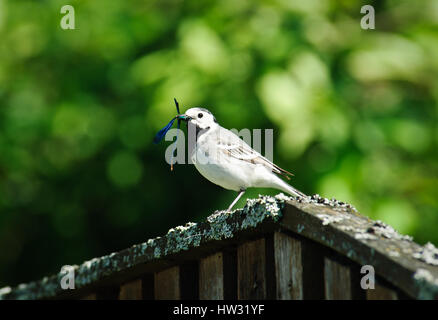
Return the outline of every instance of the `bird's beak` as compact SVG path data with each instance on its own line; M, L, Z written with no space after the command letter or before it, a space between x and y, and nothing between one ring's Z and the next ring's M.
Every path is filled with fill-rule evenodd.
M187 121L191 120L191 117L184 114L181 114L177 116L177 118L183 120L183 121Z

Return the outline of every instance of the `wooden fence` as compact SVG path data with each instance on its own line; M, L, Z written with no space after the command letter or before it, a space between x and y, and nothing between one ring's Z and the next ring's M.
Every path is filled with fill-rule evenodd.
M350 205L334 200L323 199L317 195L297 201L281 194L275 197L262 196L257 199L249 199L245 207L230 214L217 212L207 218L205 222L187 224L170 230L167 234L109 255L93 259L73 268L75 289L62 289L60 284L66 273L60 273L37 281L11 288L0 289L0 299L438 299L438 250L431 244L420 246L407 236L401 235L388 225L362 216ZM375 272L375 288L363 289L360 283L370 284L362 278L370 272L361 273L362 266L371 266Z

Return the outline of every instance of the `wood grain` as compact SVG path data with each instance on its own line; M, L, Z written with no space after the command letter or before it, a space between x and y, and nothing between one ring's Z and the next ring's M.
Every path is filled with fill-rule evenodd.
M142 279L138 279L124 284L120 286L119 300L140 300L143 298L142 295Z
M297 299L302 301L303 297L303 272L301 248L301 242L283 233L277 232L274 235L275 264L276 286L276 299L283 300Z
M224 261L222 252L220 252L201 259L199 269L199 298L202 300L219 300L224 299L224 270L223 265Z
M82 297L81 300L97 300L96 294L94 293L90 293L92 294L88 294Z
M366 296L367 300L398 300L398 296L397 291L383 284L376 281L374 289L367 289L366 292Z
M385 227L382 223L369 219L352 210L335 208L327 205L300 203L290 201L286 207L285 212L280 224L285 229L317 242L326 249L335 251L353 263L360 265L373 265L377 274L397 288L398 292L403 292L407 297L418 298L427 292L426 299L438 299L432 292L424 289L431 284L419 285L414 276L419 268L425 269L436 278L438 277L438 268L414 258L413 253L417 252L422 250L418 244L391 231L390 227ZM337 219L337 223L327 222L331 219ZM372 241L366 241L367 237L374 237ZM382 232L389 232L383 237ZM388 254L396 252L404 254ZM361 295L365 296L365 290Z
M366 291L360 287L360 283L361 275L359 266L353 263L344 257L337 254L332 253L325 257L324 269L325 287L325 298L328 300L362 300L366 298Z
M258 240L247 242L239 246L237 250L238 272L238 299L242 300L253 299L267 299L266 266L266 257L265 238Z
M325 258L325 266L324 270L325 282L325 296L327 300L352 300L351 280L351 276L349 267L338 262L330 258Z
M180 291L180 270L179 266L175 266L165 270L155 273L154 278L154 295L156 300L165 300L163 299L172 300L177 300L181 298Z

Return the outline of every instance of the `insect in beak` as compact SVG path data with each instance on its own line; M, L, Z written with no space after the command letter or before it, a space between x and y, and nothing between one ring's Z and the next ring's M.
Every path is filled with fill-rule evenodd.
M175 98L174 97L174 101L176 106L177 112L177 116L176 116L163 128L157 133L153 140L155 144L157 144L161 141L172 126L175 120L177 120L177 128L179 131L181 121L188 121L192 118L184 114L180 114L179 105L179 104ZM173 152L172 151L171 162L171 170L173 170L173 160L176 149L176 142L175 144L175 148ZM177 140L178 135L175 140L175 143Z
M177 120L178 119L185 121L188 121L192 119L191 117L184 114L181 114L177 116Z

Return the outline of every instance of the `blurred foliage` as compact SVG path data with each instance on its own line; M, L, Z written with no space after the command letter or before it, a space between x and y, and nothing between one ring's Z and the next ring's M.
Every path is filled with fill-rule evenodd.
M169 141L156 146L151 143L155 133L175 115L173 96L185 107L202 106L210 109L222 125L228 128L274 128L274 162L297 175L291 182L300 190L350 202L364 214L389 223L401 232L413 235L416 241L438 243L438 171L437 160L438 130L438 2L402 0L372 1L268 0L255 3L243 0L225 0L213 2L175 1L76 0L69 3L59 0L34 1L0 0L0 286L29 281L60 270L62 265L72 264L115 251L164 233L168 228L191 221L199 221L216 209L226 208L236 195L203 179L193 166L177 165L172 173L163 157ZM376 11L376 30L361 30L360 6L373 4ZM66 4L74 5L76 15L76 30L62 30L60 8ZM254 198L260 193L276 194L276 190L251 190L245 196ZM244 198L237 205L244 206Z

